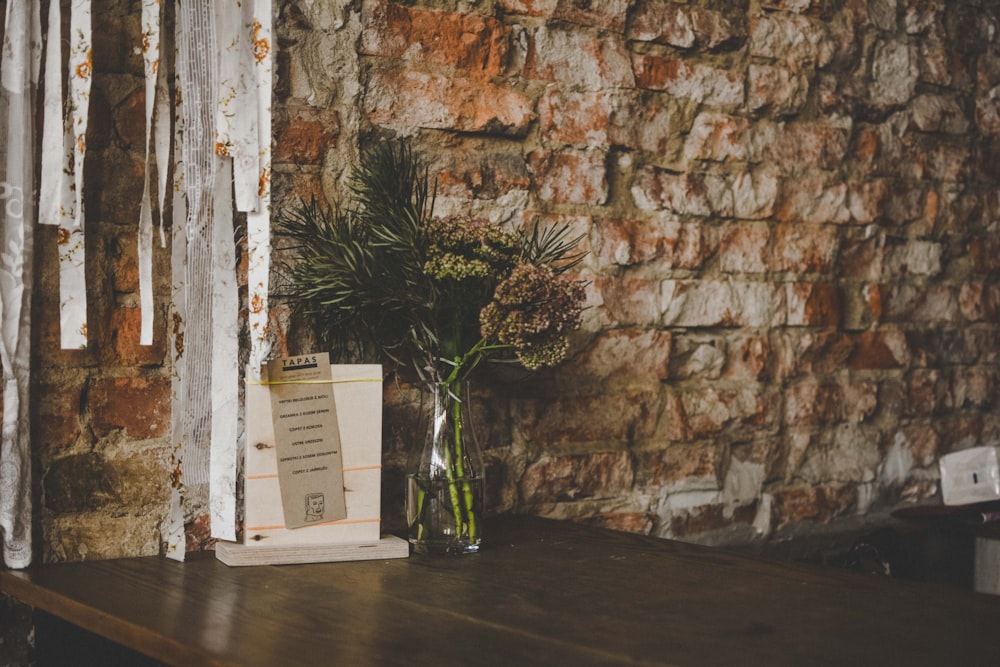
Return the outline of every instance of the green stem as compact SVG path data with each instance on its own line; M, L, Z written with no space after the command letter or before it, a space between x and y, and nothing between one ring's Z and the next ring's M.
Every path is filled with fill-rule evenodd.
M468 529L469 542L473 544L477 540L478 526L472 486L464 468L463 420L462 411L462 391L460 386L455 386L455 393L456 400L453 406L454 442L457 478L461 480L465 513Z

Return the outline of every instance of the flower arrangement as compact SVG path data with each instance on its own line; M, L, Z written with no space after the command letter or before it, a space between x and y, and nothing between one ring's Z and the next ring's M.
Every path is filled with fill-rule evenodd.
M281 222L296 260L285 265L292 299L303 312L310 315L332 346L374 348L381 358L403 374L409 373L437 390L443 418L434 427L444 449L424 461L443 475L442 501L450 518L449 541L459 540L464 551L478 549L478 509L465 439L461 412L463 384L478 364L486 358L515 360L532 370L560 363L568 351L568 334L580 327L585 285L567 274L584 258L576 249L582 237L571 238L567 227L506 229L466 216L434 218L434 187L427 173L406 142L384 142L363 153L350 181L351 205L326 209L312 201L285 213ZM408 500L412 541L419 542L428 531L428 486L422 486Z

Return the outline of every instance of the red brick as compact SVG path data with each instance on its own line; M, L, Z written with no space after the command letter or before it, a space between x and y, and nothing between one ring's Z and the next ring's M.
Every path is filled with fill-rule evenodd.
M465 14L433 11L417 8L410 8L383 0L365 0L362 9L362 30L359 53L381 56L434 66L444 66L457 69L471 77L494 77L502 73L506 66L509 48L510 30L494 18Z
M60 449L68 447L74 443L81 434L82 387L79 382L67 379L61 382L40 384L33 390L36 407L38 440L44 452L49 456L55 456Z
M601 205L607 201L608 195L607 167L605 163L606 154L598 152L554 152L541 150L532 152L528 157L529 167L534 175L535 189L541 201L550 202Z
M522 136L535 117L530 99L518 91L484 81L465 77L413 71L396 72L379 70L373 73L365 95L364 107L369 120L377 125L404 130L418 127L505 136Z
M129 437L137 439L157 438L169 434L171 404L170 397L171 387L169 377L113 377L95 380L88 390L86 402L90 415L91 426L98 437L103 437L116 430L123 430Z
M164 326L161 309L153 309L153 345L140 345L141 323L141 309L133 307L119 307L112 310L106 328L102 328L99 334L100 338L101 351L108 363L113 362L125 367L148 366L162 366L165 362L167 333Z

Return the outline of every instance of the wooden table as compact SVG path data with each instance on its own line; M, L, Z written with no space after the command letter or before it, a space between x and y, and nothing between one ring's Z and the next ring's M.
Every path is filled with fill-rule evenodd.
M156 557L46 566L0 573L0 591L161 661L177 665L412 665L417 664L568 665L659 664L682 665L1000 665L1000 597L835 570L769 562L697 546L533 518L507 518L487 523L488 542L481 553L465 558L413 557L399 560L230 568L204 553L182 564Z

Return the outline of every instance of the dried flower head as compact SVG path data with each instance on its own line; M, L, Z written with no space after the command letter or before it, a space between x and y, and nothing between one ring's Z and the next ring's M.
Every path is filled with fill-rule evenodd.
M434 219L428 223L426 232L429 242L424 270L427 275L436 280L464 280L468 278L490 278L499 274L505 274L513 265L518 250L515 236L503 231L484 220L457 216L441 219Z
M523 263L514 268L509 277L497 286L493 300L480 313L481 334L487 338L493 338L506 345L512 346L521 362L530 369L556 365L564 358L568 348L567 334L579 328L581 321L582 306L585 296L583 286L579 283L556 274L552 267Z

